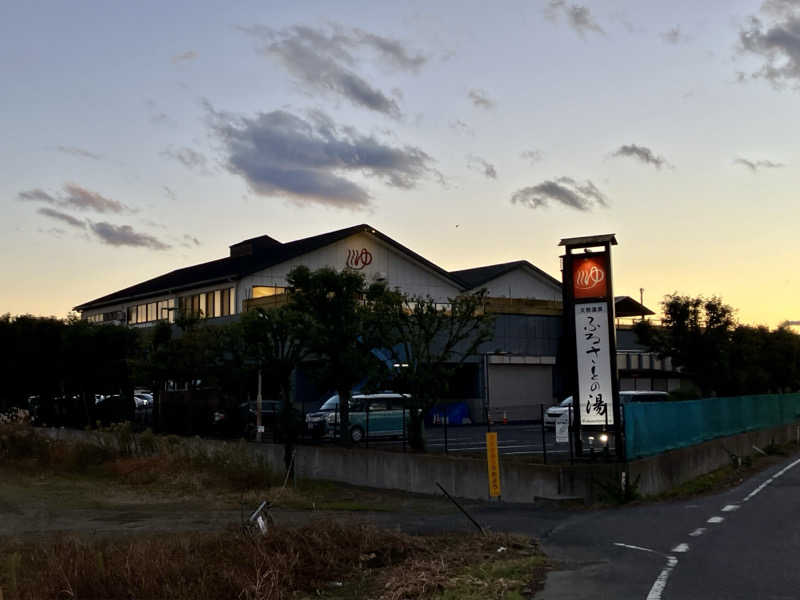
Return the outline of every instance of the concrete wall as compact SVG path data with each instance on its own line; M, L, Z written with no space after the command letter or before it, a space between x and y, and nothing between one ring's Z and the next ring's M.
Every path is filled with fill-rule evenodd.
M631 481L639 477L639 489L642 494L658 494L731 463L733 455L741 458L757 454L752 445L763 449L771 443L782 444L797 440L800 435L800 422L768 429L749 432L712 440L696 445L633 461L629 465Z
M441 483L453 496L471 499L488 499L487 466L485 458L475 458L343 448L328 446L297 446L296 469L298 477L335 481L366 487L401 490L424 494L440 494L435 482ZM731 453L741 457L754 455L753 444L763 449L771 443L781 444L798 439L800 423L721 438L697 445L634 461L628 465L631 483L638 479L639 492L645 495L657 494L731 463ZM542 465L500 460L502 501L514 503L531 503L538 499L581 499L588 504L594 502L602 489L619 482L623 465L602 463L566 465ZM270 468L278 472L283 472L283 448L280 444L250 444L245 446L248 452L263 458ZM97 442L114 443L114 436L76 430L56 429L42 429L44 433L54 438ZM232 442L186 438L184 442L212 455Z

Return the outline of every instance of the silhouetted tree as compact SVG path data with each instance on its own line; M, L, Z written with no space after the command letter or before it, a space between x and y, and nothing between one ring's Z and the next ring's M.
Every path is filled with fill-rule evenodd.
M400 366L392 370L390 380L394 389L410 395L409 442L415 449L424 449L424 416L445 393L455 368L468 357L475 354L479 346L492 338L494 319L484 311L486 289L451 298L447 303L438 303L429 296L409 296L393 292L379 299L373 307L373 318L396 363Z

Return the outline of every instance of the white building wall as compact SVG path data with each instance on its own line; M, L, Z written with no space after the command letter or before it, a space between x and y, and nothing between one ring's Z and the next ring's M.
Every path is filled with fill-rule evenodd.
M519 298L560 301L562 300L561 289L557 287L537 274L525 268L520 267L491 280L482 286L487 288L489 297L510 298Z
M385 278L389 286L413 295L429 295L437 301L443 302L461 292L459 288L441 275L412 260L389 245L367 234L359 233L307 254L244 277L237 286L237 311L241 311L243 300L252 297L252 286L287 286L287 274L297 266L304 265L313 270L329 266L339 271L349 266L364 274L368 282L380 277ZM369 264L364 265L353 256L361 257L365 248L371 257Z

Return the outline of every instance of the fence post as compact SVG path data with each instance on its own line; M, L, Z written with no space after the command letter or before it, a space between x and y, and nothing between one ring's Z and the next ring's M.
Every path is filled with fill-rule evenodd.
M448 422L449 420L447 412L447 408L445 408L444 420L443 424L444 434L444 451L446 455L448 452Z
M540 404L541 433L543 450L543 460L544 464L547 464L546 434L545 430L544 415L544 405Z
M574 464L573 444L572 429L572 407L571 404L568 408L568 415L569 419L568 424L568 428L569 440L568 438L569 445L569 449L570 465Z
M402 444L403 452L406 453L406 414L405 399L403 402L402 426Z

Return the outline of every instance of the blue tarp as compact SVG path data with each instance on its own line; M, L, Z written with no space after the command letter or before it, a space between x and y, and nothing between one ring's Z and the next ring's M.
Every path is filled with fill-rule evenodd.
M426 417L426 425L437 425L443 423L446 415L448 425L461 425L467 423L469 418L469 409L466 402L454 402L456 403L440 404L435 406L431 409Z

